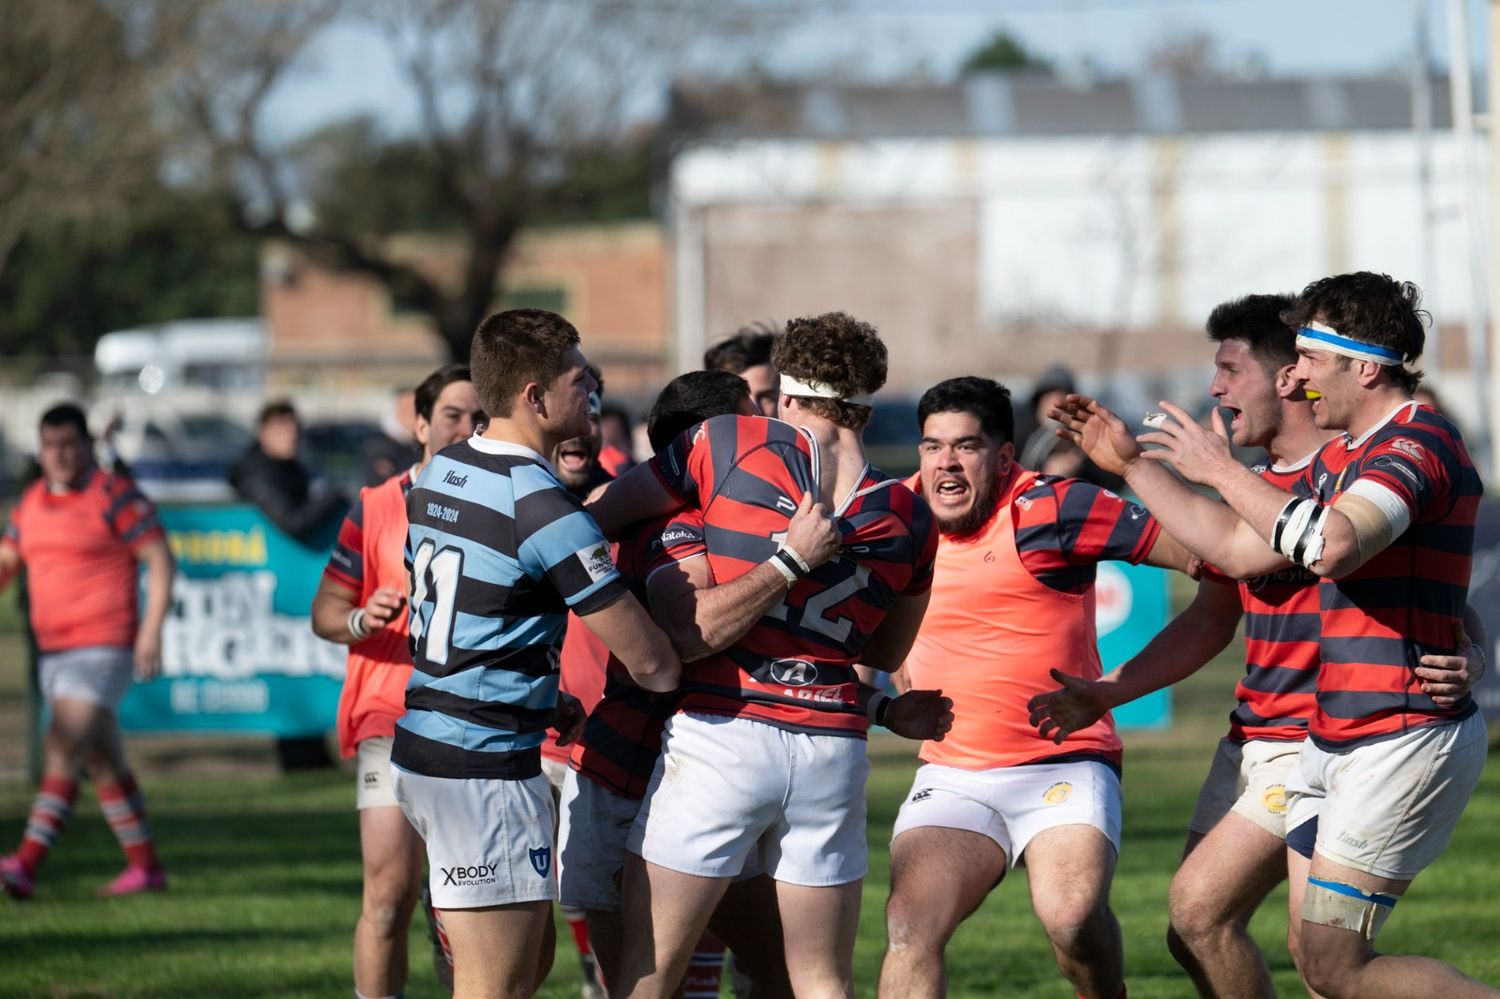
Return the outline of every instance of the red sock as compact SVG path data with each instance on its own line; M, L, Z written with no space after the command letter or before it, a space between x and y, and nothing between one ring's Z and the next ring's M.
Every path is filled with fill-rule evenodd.
M44 776L32 806L21 842L16 855L28 874L34 875L61 834L69 819L80 786L76 780L54 776Z
M714 999L719 995L725 954L725 944L710 933L705 932L696 946L684 980L684 999Z
M153 870L158 869L160 865L152 843L144 809L144 800L132 774L127 772L120 775L117 783L100 782L96 784L96 791L106 819L120 844L129 864Z
M586 956L591 954L591 947L587 922L583 910L569 906L559 906L562 913L572 933L579 954Z

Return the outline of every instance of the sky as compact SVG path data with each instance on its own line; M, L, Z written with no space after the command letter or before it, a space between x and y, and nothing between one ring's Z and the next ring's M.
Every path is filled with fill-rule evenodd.
M774 51L759 55L771 72L804 76L830 64L868 79L950 78L966 54L998 30L1005 29L1034 51L1065 67L1090 62L1110 73L1127 73L1140 67L1144 52L1165 38L1196 32L1209 32L1232 63L1257 61L1273 76L1315 76L1390 73L1411 62L1419 12L1425 12L1434 63L1447 65L1449 0L828 0L823 14L796 17L778 39ZM338 24L316 41L302 70L279 91L267 122L273 133L288 137L346 115L364 112L376 115L394 131L405 130L416 118L416 108L378 34L354 24ZM1461 0L1468 12L1471 65L1483 69L1489 19L1486 0ZM745 0L610 0L643 9L677 9L694 2L731 4ZM526 0L585 5L599 0ZM801 9L795 0L783 0L788 8Z

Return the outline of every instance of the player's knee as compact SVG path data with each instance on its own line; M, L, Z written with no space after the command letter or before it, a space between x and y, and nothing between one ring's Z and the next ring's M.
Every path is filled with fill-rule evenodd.
M1197 963L1189 946L1183 939L1174 926L1169 924L1165 936L1168 950L1172 957L1181 966L1188 967Z
M1188 946L1220 936L1229 928L1230 922L1219 907L1187 893L1174 890L1169 897L1170 930Z
M1357 981L1361 963L1340 951L1321 948L1302 948L1301 956L1297 963L1302 976L1309 990L1327 999L1341 999L1345 996L1353 994L1352 990Z
M893 894L887 906L886 919L888 950L894 953L909 952L914 954L928 952L942 952L952 931L941 925L941 920L918 901L909 895Z
M1114 918L1104 900L1067 899L1057 901L1038 913L1050 940L1056 948L1068 954L1100 953L1109 945L1114 925Z

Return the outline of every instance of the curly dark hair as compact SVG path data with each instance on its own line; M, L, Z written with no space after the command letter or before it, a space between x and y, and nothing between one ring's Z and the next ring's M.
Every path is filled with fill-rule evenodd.
M1014 416L1009 389L995 380L974 376L964 376L945 380L928 389L920 398L917 409L917 421L919 434L930 416L936 413L955 412L971 414L979 420L982 431L999 444L1014 442Z
M1318 320L1347 336L1398 351L1407 365L1421 356L1425 343L1425 326L1431 323L1431 315L1421 307L1421 291L1414 283L1371 272L1356 272L1321 279L1308 284L1281 315L1282 321L1296 330L1311 320ZM1423 374L1398 365L1385 369L1408 391L1414 391Z
M885 385L888 368L888 352L874 327L842 311L791 320L772 350L772 361L778 371L804 381L815 381L827 384L846 395L873 393ZM807 398L798 400L809 411L847 429L861 430L868 424L873 407L853 404L837 399Z
M481 322L473 337L470 355L472 379L482 407L492 417L504 418L512 415L516 397L532 381L547 387L567 369L565 354L581 342L575 327L560 315L540 309L516 309L493 314Z
M1296 364L1295 330L1283 321L1282 316L1294 304L1294 296L1287 294L1253 294L1223 302L1214 308L1206 321L1205 328L1210 339L1219 343L1229 340L1242 340L1247 343L1250 355L1259 363L1267 375L1273 378L1282 367Z

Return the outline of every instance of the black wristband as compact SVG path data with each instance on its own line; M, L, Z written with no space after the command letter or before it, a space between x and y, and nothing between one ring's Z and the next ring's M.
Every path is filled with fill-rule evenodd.
M885 728L888 715L895 698L888 697L877 705L874 720L875 724Z
M782 565L798 579L804 578L808 573L793 555L784 550L778 550L771 558Z

